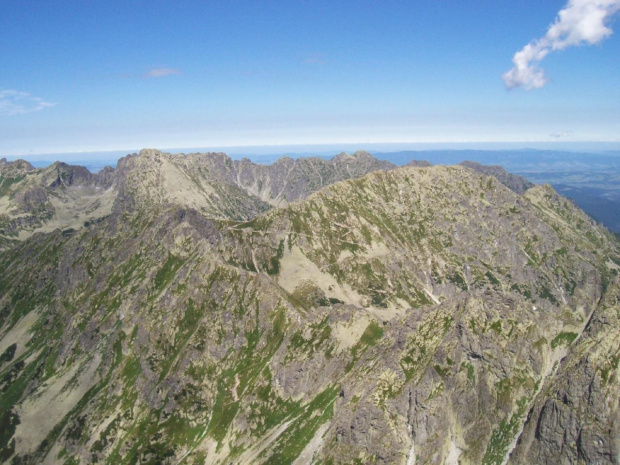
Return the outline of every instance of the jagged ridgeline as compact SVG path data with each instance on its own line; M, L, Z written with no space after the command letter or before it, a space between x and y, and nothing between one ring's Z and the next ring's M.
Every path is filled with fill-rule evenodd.
M170 155L146 149L97 174L61 163L39 171L23 162L1 163L0 348L0 463L339 464L617 463L619 459L620 255L615 238L548 186L533 186L500 170L476 165L443 167L417 163L400 169L361 152L332 159L283 159L269 166L231 160L223 154Z

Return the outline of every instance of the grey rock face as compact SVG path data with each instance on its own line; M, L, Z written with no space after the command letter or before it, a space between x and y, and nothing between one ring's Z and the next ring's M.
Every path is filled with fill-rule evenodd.
M378 166L367 154L341 155L331 162L282 160L270 167L229 160L224 154L170 155L148 150L125 158L99 181L78 170L46 171L57 192L74 195L86 182L110 182L109 214L72 233L55 230L34 235L0 253L0 403L3 408L0 461L30 463L69 461L80 463L398 463L614 463L618 457L618 276L620 256L616 240L548 186L536 186L518 195L494 178L464 167L410 167L377 171L312 191L328 181ZM37 198L37 184L48 196L50 183L39 183L23 190L22 201ZM287 208L270 208L267 202L281 198Z
M96 174L90 173L86 168L58 162L44 169L36 169L23 160L0 164L0 249L5 249L18 240L22 240L36 232L48 232L56 228L76 230L93 221L108 215L115 193L111 191L114 180L114 170L109 167Z
M276 206L283 206L294 201L303 199L322 188L339 181L356 178L377 170L394 169L391 163L375 159L369 153L360 151L351 155L342 153L329 160L318 158L302 158L295 160L288 158L281 159L272 165L265 166L257 165L245 159L233 164L235 170L238 174L239 186L255 194Z
M425 160L412 160L409 162L404 166L419 167L427 167L431 166L431 163Z
M364 151L352 155L342 154L331 160L308 158L296 160L284 158L271 165L258 165L247 160L233 161L224 153L169 154L153 149L144 149L139 153L122 158L115 169L108 167L93 175L86 168L58 162L44 169L36 169L23 160L3 163L0 167L0 227L0 248L39 231L44 232L55 228L76 230L110 214L113 209L119 211L157 205L169 202L197 209L207 216L240 220L250 219L274 206L285 206L291 202L302 199L322 188L335 182L360 176L372 171L393 168L390 163L377 160Z
M523 194L528 189L534 186L534 184L527 181L524 177L515 175L507 172L500 166L496 165L490 166L470 161L461 162L461 165L469 168L481 173L495 177L501 183L513 191L519 194Z
M549 393L537 401L530 412L523 433L511 458L513 463L560 463L567 464L590 463L620 463L620 387L617 376L618 362L620 358L620 342L615 332L619 325L620 308L619 304L620 284L615 280L587 326L581 338L561 364L556 381L546 387Z

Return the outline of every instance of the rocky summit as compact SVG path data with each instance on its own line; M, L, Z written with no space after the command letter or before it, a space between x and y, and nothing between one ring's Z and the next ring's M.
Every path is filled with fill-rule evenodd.
M535 186L494 166L434 166L419 162L398 168L362 152L333 158L283 159L269 166L216 154L173 155L145 149L96 174L62 163L36 170L26 162L0 162L0 463L18 464L46 463L173 464L617 464L620 460L619 366L620 358L620 248L612 235L548 186Z

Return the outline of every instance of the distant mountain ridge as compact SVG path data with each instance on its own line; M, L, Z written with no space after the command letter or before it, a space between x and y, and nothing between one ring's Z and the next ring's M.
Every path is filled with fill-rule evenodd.
M583 170L585 167L594 168L598 166L602 169L613 167L620 168L620 158L617 152L612 151L600 153L576 152L572 151L527 149L511 150L507 149L501 150L487 150L460 149L440 150L407 150L395 152L384 152L376 151L372 154L380 159L389 161L397 165L403 165L413 158L427 160L433 164L453 165L469 160L486 165L499 165L511 172L525 173L530 169L540 170L542 166L549 171Z
M472 169L475 171L495 177L500 182L511 190L518 194L522 194L526 191L535 185L523 177L509 173L499 165L494 165L490 166L481 164L476 162L464 161L461 165Z
M187 154L173 155L151 149L145 149L140 152L120 159L116 168L107 167L95 174L90 173L86 168L57 162L45 168L36 169L26 161L0 162L0 250L36 232L70 229L74 230L110 214L115 203L130 201L147 203L178 202L213 217L237 219L249 219L275 206L283 206L302 198L332 183L359 176L378 169L393 169L393 164L377 160L365 152L338 155L331 160L316 158L304 158L296 160L284 158L271 165L258 165L246 159L234 161L223 153ZM167 199L168 190L173 197ZM127 196L127 192L137 193Z

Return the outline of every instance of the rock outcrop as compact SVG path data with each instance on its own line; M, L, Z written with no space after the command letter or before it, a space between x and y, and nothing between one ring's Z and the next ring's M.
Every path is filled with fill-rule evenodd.
M28 189L10 191L25 204L47 199L56 208L53 192L69 196L73 189L101 187L112 194L105 214L69 234L58 229L21 238L0 254L0 463L321 463L325 464L376 463L616 463L618 459L619 251L615 238L548 186L534 186L517 194L495 178L461 166L406 167L384 170L366 154L340 155L330 162L282 160L268 168L216 154L182 156L146 151L120 160L118 167L93 178L81 170L57 166L28 179Z
M519 194L523 194L525 191L534 186L534 184L526 180L524 177L508 173L505 169L498 165L483 165L479 163L470 161L461 162L461 165L469 168L481 173L495 177L498 181L513 191Z
M144 149L138 154L133 154L119 160L117 169L107 167L94 175L85 168L58 162L44 169L35 169L27 161L3 162L0 166L0 251L36 232L48 232L55 229L77 230L110 214L115 204L118 210L169 203L193 208L210 217L248 220L269 209L302 199L324 187L338 181L358 177L375 170L394 168L393 164L377 160L364 151L352 155L340 154L330 161L319 158L282 159L271 165L258 165L247 159L234 161L223 153L169 154L153 149Z

